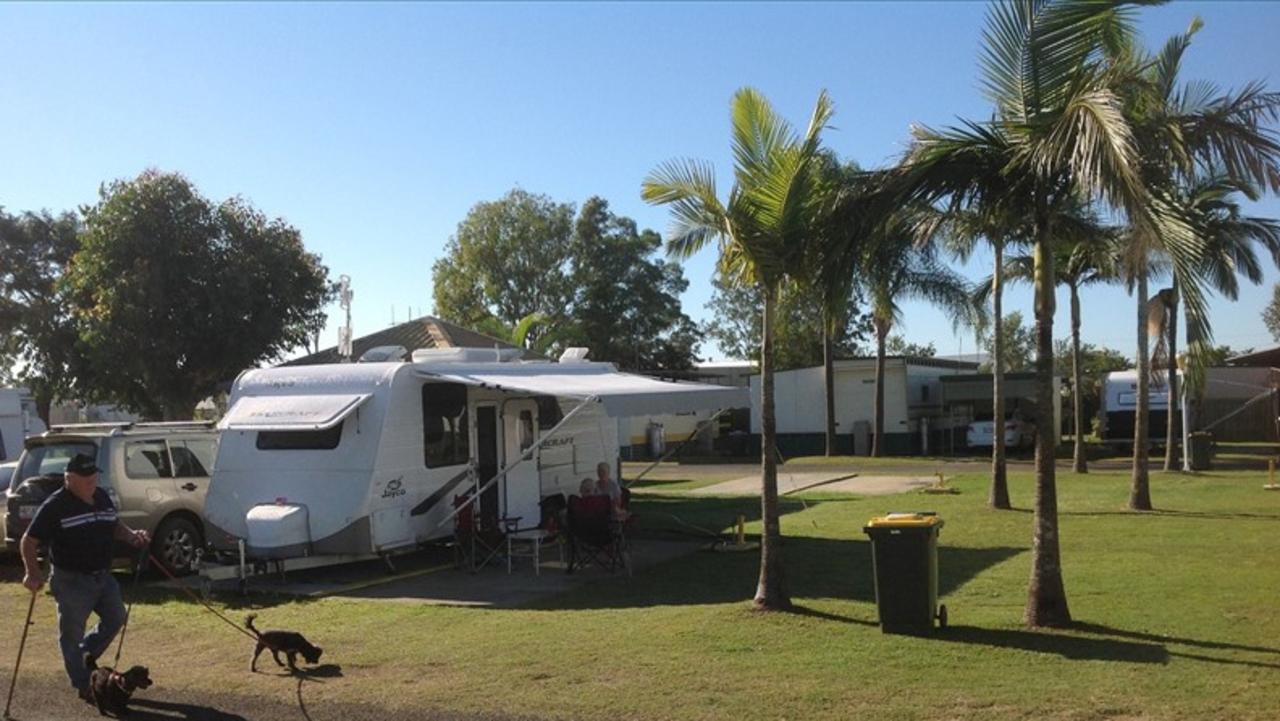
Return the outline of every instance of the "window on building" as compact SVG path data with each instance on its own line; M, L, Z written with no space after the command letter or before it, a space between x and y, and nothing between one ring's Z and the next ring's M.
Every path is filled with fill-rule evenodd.
M470 459L470 451L467 406L467 390L465 385L453 383L426 383L422 389L423 426L424 436L424 463L429 468L466 464Z

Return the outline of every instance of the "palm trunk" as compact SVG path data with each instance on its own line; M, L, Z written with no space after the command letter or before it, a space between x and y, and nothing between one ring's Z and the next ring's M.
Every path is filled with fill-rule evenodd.
M774 368L773 345L776 288L765 286L763 296L763 318L761 364L762 480L762 493L761 502L763 530L761 537L761 559L758 585L754 600L755 607L764 610L784 610L790 608L790 600L786 588L783 570L777 483L776 420L774 398Z
M1167 389L1168 393L1165 456L1163 470L1167 472L1176 470L1178 445L1177 428L1179 409L1177 366L1177 329L1178 285L1175 277L1172 284L1172 289L1170 306L1166 310L1167 338Z
M824 385L825 395L826 429L825 452L826 456L832 456L836 455L835 391L834 386L833 349L833 336L829 319L824 317L823 331Z
M1131 489L1128 507L1132 510L1152 510L1148 475L1149 439L1149 386L1150 360L1148 356L1147 307L1148 281L1146 267L1139 267L1137 271L1137 386L1137 399L1134 423L1134 445Z
M1012 509L1008 490L1006 458L1004 390L1003 386L1004 364L1002 301L1003 244L997 241L993 244L995 260L992 287L994 325L993 360L993 428L992 481L988 503L994 509Z
M1073 472L1081 474L1088 472L1083 435L1084 431L1083 400L1083 378L1080 337L1081 313L1078 286L1070 285L1072 341L1072 390L1074 443L1073 458Z
M1036 394L1039 431L1036 435L1035 471L1036 475L1036 492L1034 522L1032 568L1024 620L1030 626L1063 626L1071 621L1061 570L1058 516L1056 494L1053 367L1053 318L1055 310L1055 285L1052 250L1047 230L1046 213L1042 205L1037 209L1034 260L1035 304L1037 356L1036 361Z
M1198 414L1203 389L1197 389L1194 394L1188 391L1188 397L1182 400L1185 406L1185 414L1182 431L1183 449L1183 472L1191 472L1189 434L1197 430ZM1189 354L1199 339L1193 331L1193 327L1189 322L1185 324L1188 331L1186 339ZM1280 414L1272 414L1276 416Z
M877 319L874 322L877 340L877 351L875 371L875 387L873 428L872 457L880 457L883 453L884 419L885 348L887 335L891 326L888 322Z

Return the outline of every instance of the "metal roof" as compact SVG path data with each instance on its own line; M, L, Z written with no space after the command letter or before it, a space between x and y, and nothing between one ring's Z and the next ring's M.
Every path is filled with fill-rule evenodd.
M354 339L352 359L359 359L367 350L381 346L402 346L410 353L421 348L515 348L511 344L432 316L424 316ZM338 347L334 346L312 354L290 360L279 365L286 366L315 365L341 363L344 359L336 352ZM522 360L546 360L534 352L523 349Z

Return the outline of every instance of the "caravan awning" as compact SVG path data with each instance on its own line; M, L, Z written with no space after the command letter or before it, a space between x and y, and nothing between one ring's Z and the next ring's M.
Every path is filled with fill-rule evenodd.
M269 395L245 396L238 399L219 423L218 428L226 430L282 431L325 430L334 427L369 398L372 394L339 394L335 395Z
M582 399L597 398L610 417L625 417L749 407L749 389L688 382L671 382L618 371L608 364L583 363L579 364L511 364L507 367L489 363L482 368L469 368L462 364L457 365L422 368L418 372L421 377L508 392Z

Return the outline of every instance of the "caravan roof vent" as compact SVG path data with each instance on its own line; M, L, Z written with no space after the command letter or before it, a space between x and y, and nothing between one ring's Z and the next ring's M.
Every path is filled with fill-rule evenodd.
M563 364L574 363L582 363L587 361L587 357L590 351L587 347L570 347L565 350L559 358L559 362Z
M523 352L520 348L496 347L492 349L480 348L450 347L452 348L424 348L413 351L412 356L413 363L484 363L507 362L519 359Z
M368 350L356 361L362 363L379 362L401 362L406 360L410 354L405 347L397 345L390 345L374 347Z

